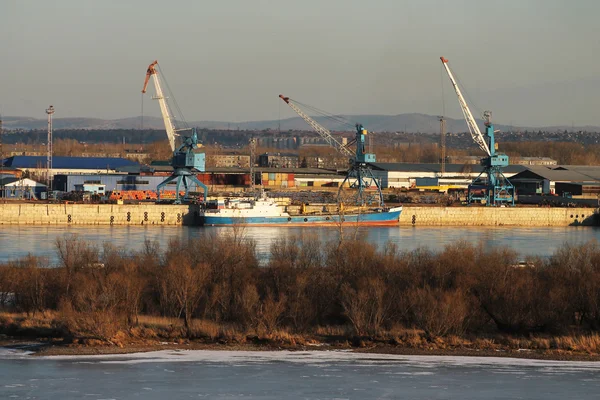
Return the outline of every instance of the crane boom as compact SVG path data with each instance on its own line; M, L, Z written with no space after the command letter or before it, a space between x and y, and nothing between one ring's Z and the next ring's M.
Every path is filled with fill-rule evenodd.
M287 104L303 119L330 145L335 148L341 153L349 157L354 157L354 153L341 143L334 138L330 131L325 128L319 124L312 118L302 111L298 106L294 104L293 100L288 97L282 95L278 96Z
M443 57L439 57L450 79L458 97L459 103L468 126L471 135L476 144L489 156L491 155L491 151L482 134L464 98L448 65L448 60Z
M155 61L148 67L142 92L145 94L150 77L153 78L156 94L153 98L159 101L161 111L167 135L172 152L175 152L175 141L176 131L170 111L161 87L160 81L156 67L159 61Z

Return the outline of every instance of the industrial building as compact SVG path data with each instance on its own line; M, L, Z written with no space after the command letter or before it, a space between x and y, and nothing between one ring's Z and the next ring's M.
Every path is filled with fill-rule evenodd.
M25 178L21 179L10 176L0 177L0 197L7 199L36 199L43 198L47 190L46 185L40 183L30 179Z
M442 174L442 164L413 163L371 163L370 165L376 178L380 180L380 183L383 188L407 188L416 187L418 178L435 178L439 179L440 185L461 186L465 187L484 170L480 165L449 164L445 164L445 170ZM525 170L525 166L513 165L504 168L504 173L507 178Z
M55 156L52 159L52 175L63 174L81 174L118 173L119 169L125 167L139 166L138 162L123 158L91 157L77 157ZM23 171L38 175L45 175L47 170L47 158L44 156L15 156L5 159L3 165L11 168L15 168Z
M220 168L223 167L232 167L249 168L250 164L250 156L236 153L230 153L222 154L206 155L206 162L207 166Z
M299 168L299 159L298 155L291 153L265 153L260 155L258 159L258 163L259 167L289 168Z
M584 198L597 198L600 193L600 166L578 166L562 165L553 167L535 166L530 166L525 170L513 176L511 180L519 195L559 195L578 196Z

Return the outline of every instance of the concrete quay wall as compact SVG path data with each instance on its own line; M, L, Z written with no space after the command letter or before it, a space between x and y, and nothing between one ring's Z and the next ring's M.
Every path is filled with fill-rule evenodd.
M200 223L200 211L198 206L183 205L139 204L135 205L99 204L8 204L0 204L0 225L196 225Z
M400 219L400 225L407 226L534 226L538 227L549 226L576 226L580 225L593 226L600 225L600 216L597 209L591 208L567 208L519 207L434 207L404 206Z
M134 205L100 204L61 204L8 203L0 205L0 225L199 225L201 221L201 210L197 205L138 204ZM400 219L400 225L405 226L555 226L600 225L599 209L589 208L568 208L508 207L504 208L490 207L440 207L404 206ZM307 208L307 212L324 212L323 205L312 209Z

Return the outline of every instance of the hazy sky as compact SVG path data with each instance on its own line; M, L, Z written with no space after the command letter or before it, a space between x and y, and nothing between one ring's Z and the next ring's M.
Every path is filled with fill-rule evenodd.
M0 112L4 115L19 115L45 118L44 108L53 103L57 117L119 118L140 115L142 85L147 65L157 58L187 120L244 121L296 116L277 98L279 92L332 113L368 114L394 114L417 112L438 115L442 112L442 81L447 116L462 116L447 77L441 73L440 55L446 56L478 110L491 109L496 122L520 125L600 125L600 0L339 0L162 0L62 0L44 1L0 0ZM159 115L158 105L147 97L144 102L144 115Z

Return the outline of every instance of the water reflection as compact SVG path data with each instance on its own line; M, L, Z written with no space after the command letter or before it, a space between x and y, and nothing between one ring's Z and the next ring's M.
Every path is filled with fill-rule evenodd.
M487 247L506 246L525 256L532 255L549 256L559 247L565 243L578 244L600 239L600 229L591 227L513 228L501 227L364 227L356 231L348 229L343 233L348 237L354 237L381 246L393 241L401 250L412 250L419 247L425 247L435 250L441 250L445 245L461 240ZM44 226L0 226L0 262L11 260L30 254L49 257L55 261L55 242L66 234L75 234L100 246L105 241L127 249L138 250L142 247L145 240L158 241L162 248L166 247L171 239L180 238L184 240L212 235L231 234L233 229L228 227L159 227L137 226L72 226L68 227ZM338 229L331 227L243 227L243 234L256 241L257 253L263 258L268 256L271 243L278 238L316 234L321 242L337 241L339 237Z

